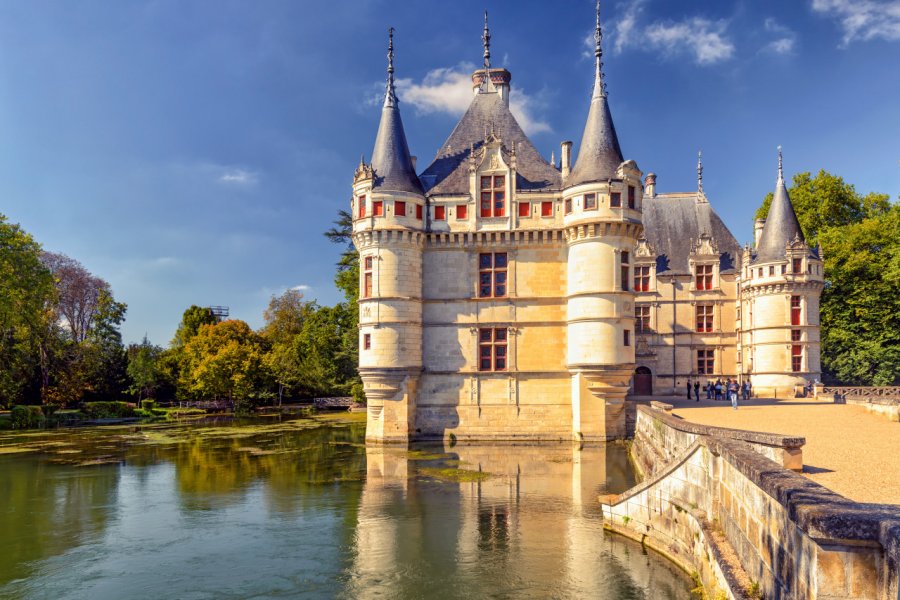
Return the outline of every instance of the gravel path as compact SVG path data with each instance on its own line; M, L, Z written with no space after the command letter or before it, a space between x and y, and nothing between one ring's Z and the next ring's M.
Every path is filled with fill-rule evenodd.
M703 424L742 429L805 436L806 444L803 448L804 474L811 479L855 501L900 504L900 424L869 412L861 406L836 404L812 399L793 399L789 400L753 399L747 402L740 402L737 412L727 403L703 400L699 403L682 399L665 401L675 405L674 414L687 420Z

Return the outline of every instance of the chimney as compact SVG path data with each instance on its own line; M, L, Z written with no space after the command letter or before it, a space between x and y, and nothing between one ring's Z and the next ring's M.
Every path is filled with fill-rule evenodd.
M761 218L755 220L754 225L754 246L758 247L759 242L766 220Z
M417 157L411 155L410 157L413 171L415 172L416 171L417 161Z
M490 76L490 85L486 84L482 87L485 73L484 69L473 72L472 77L473 89L473 93L476 94L483 92L495 92L499 94L508 107L509 103L511 73L507 70L503 68L489 68Z
M651 172L652 173L648 173L645 179L645 187L644 194L647 196L652 198L656 196L656 174Z
M573 143L572 141L565 141L561 143L561 174L563 179L569 176L571 165L571 151Z

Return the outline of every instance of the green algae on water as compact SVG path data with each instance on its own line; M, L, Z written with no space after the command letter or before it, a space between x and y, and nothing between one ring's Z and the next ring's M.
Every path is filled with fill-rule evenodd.
M478 471L456 468L430 468L424 467L419 469L419 473L426 476L442 481L453 483L478 482L483 481L489 478L490 474L482 471Z

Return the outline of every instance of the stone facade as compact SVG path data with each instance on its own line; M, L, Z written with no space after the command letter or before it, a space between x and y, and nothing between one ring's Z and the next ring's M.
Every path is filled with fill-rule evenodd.
M393 87L393 39L384 107L371 162L361 161L354 178L351 206L354 242L360 253L360 370L369 404L368 441L403 443L413 439L600 441L625 437L625 395L678 393L687 379L750 378L760 390L789 394L797 382L818 376L818 291L821 287L821 261L807 249L796 249L806 273L785 272L784 265L794 266L791 247L781 261L757 265L749 248L742 250L702 193L657 195L655 174L644 178L635 161L623 159L600 72L600 34L598 21L594 89L577 161L572 165L572 142L562 142L561 164L550 164L534 148L509 110L510 72L489 67L489 34L485 31L485 68L473 74L473 102L431 164L418 175L408 148ZM790 324L793 296L802 297L800 339ZM801 364L792 361L798 344L804 349Z

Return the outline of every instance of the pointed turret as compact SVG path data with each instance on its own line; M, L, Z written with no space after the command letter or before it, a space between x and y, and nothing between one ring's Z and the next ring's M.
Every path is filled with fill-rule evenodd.
M394 85L393 46L393 28L389 28L388 75L381 119L372 155L371 165L374 169L375 175L374 189L384 191L410 192L423 195L423 188L415 172L401 119Z
M795 213L787 191L783 175L781 148L779 145L778 150L778 175L773 199L757 247L754 263L761 263L785 260L787 244L797 240L805 242L800 225Z
M605 86L603 81L600 15L600 5L598 0L595 35L595 80L589 113L575 165L566 181L566 186L569 187L592 181L601 181L615 177L617 168L624 161L608 104Z

